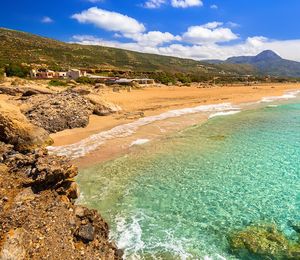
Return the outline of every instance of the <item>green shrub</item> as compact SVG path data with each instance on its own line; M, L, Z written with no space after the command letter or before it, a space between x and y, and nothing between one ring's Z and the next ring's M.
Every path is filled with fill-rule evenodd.
M29 68L21 65L15 64L9 64L9 65L5 67L5 72L8 77L16 76L19 77L23 78L27 76L28 76L29 72Z
M95 82L96 81L87 77L80 77L75 81L82 84L94 84Z
M67 86L67 83L64 81L59 80L55 79L52 80L48 83L50 87L51 86Z

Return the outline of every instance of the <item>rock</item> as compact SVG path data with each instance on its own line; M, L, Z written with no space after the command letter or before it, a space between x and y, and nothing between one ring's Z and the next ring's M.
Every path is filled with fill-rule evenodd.
M95 86L94 84L95 89L105 88L107 86L105 84L101 83L95 83Z
M291 242L274 226L251 226L243 230L236 233L229 240L231 251L236 255L242 259L248 259L252 258L263 259L300 259L300 244L295 244Z
M31 201L34 200L35 196L35 195L30 187L28 188L26 188L17 195L14 200L16 204L20 203L18 204L25 202Z
M15 230L11 230L6 236L5 241L1 249L0 254L0 259L7 260L20 260L25 259L26 253L26 251L23 245L24 241L24 233L25 233L24 229L20 228L19 228Z
M53 143L51 139L50 139L49 135L45 130L30 123L26 118L20 111L18 107L14 106L3 101L0 101L0 141L13 145L16 150L21 151L27 151L35 149L41 146L47 146Z
M87 95L91 93L91 91L88 87L84 86L75 86L77 87L73 87L71 90L71 91L80 95Z
M77 169L68 163L67 158L49 155L45 149L38 149L25 153L16 152L12 146L0 142L0 255L0 259L85 259L122 259L123 251L118 249L108 238L109 229L107 224L97 211L75 205L73 200L67 198L66 194L70 194L77 188L74 178L77 173ZM7 196L7 202L3 201Z
M91 94L88 95L84 97L91 102L94 106L93 113L100 116L106 116L115 113L119 112L122 110L120 106L114 104L106 101L102 99L99 95Z
M27 97L35 95L39 95L41 94L45 95L49 94L48 95L53 93L52 91L48 91L39 89L31 88L23 88L23 92L22 96L25 97Z
M85 216L85 208L80 206L76 206L75 211L76 212L74 212L77 217L82 218Z
M87 100L82 97L76 93L67 92L63 92L58 94L49 95L46 100L42 100L39 102L32 102L35 104L25 112L26 117L34 124L45 129L51 133L53 133L67 129L87 126L89 121L89 117L93 111L93 105Z
M94 240L95 233L94 235L95 230L91 223L86 223L88 224L82 225L79 228L77 237L84 242L87 243Z
M14 86L15 87L7 86L0 86L0 91L3 95L4 94L15 96L23 94L23 90L21 88Z

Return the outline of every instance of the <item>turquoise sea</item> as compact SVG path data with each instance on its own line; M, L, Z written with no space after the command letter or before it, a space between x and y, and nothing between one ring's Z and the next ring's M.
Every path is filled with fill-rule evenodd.
M228 237L233 232L251 224L266 223L275 223L286 235L291 237L295 235L289 224L300 221L300 102L295 101L243 111L237 114L215 117L200 125L196 125L148 143L133 147L129 153L122 157L81 170L77 180L79 182L82 195L80 202L90 207L98 209L111 226L111 238L117 241L118 246L125 249L126 259L237 259L229 253Z

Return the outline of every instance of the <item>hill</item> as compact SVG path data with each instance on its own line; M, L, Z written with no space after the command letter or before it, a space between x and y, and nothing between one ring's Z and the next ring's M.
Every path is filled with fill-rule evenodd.
M90 46L66 43L51 39L23 32L0 28L0 66L10 63L45 64L51 66L57 66L65 68L70 66L84 68L97 68L101 67L127 70L150 71L171 71L180 72L201 71L205 72L207 69L203 68L204 64L193 60L149 54L141 53L120 49L98 46Z
M24 63L30 65L44 65L56 69L67 69L71 67L95 69L131 71L139 73L145 72L149 72L178 73L193 75L193 79L200 80L210 79L214 76L231 77L235 75L246 74L256 74L253 67L245 64L237 65L220 64L215 65L190 59L185 59L174 57L152 54L142 53L121 49L100 46L75 44L63 42L28 33L4 28L0 28L0 69L8 64L13 63L20 64Z
M256 70L258 74L263 75L279 76L286 77L300 77L300 62L293 61L281 58L278 54L270 50L267 50L262 52L255 56L243 56L231 57L224 61L218 60L205 61L212 64L224 65L227 64L238 64L236 65L247 64L253 66Z

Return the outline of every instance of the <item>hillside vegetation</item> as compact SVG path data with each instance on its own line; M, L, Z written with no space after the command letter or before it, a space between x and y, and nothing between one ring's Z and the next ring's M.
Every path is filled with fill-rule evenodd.
M66 43L51 39L19 31L0 28L0 68L12 63L20 64L23 63L30 65L45 65L55 69L67 69L70 67L121 70L125 70L137 72L148 72L187 73L199 75L217 75L224 70L225 74L232 75L232 74L255 73L255 71L251 66L245 65L237 65L233 66L223 65L213 65L189 59L184 59L159 55L142 53L108 47L83 45Z

